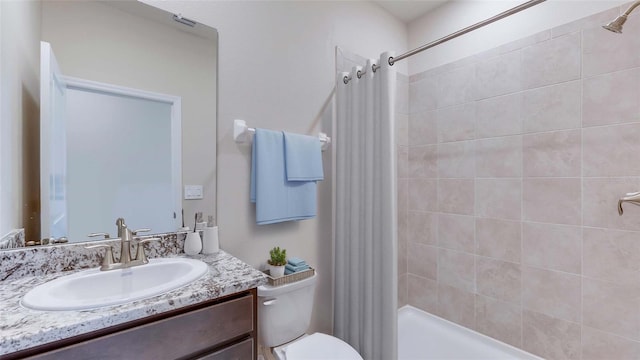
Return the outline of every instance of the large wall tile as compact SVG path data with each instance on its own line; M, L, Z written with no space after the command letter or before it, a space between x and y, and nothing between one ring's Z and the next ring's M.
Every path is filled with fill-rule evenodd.
M404 211L408 210L408 180L406 179L398 179L397 188L397 193L398 197L397 202L398 211Z
M437 315L448 320L469 328L475 328L475 298L474 294L454 287L439 283L438 286L438 298Z
M541 314L525 310L523 313L523 349L546 359L558 359L577 360L581 358L581 327L579 324L557 319Z
M475 292L475 260L474 255L456 251L444 249L438 249L438 282L445 284L470 292Z
M640 178L583 178L583 194L584 204L583 208L584 226L632 230L640 231L640 208L632 205L627 204L623 205L624 213L623 217L618 215L617 207L618 199L622 197L629 192L634 192L640 190Z
M476 298L476 330L482 333L511 345L521 347L522 345L522 320L521 311L519 305L508 303L478 295Z
M581 74L581 38L580 33L575 33L548 40L526 48L522 50L522 81L524 89L528 89L573 80L579 79Z
M396 137L397 145L404 146L408 146L409 144L408 136L409 130L409 115L405 114L396 113Z
M440 108L463 103L474 100L475 84L475 64L470 64L438 75L437 79L438 85L437 100L437 104Z
M517 221L498 220L494 219L476 218L476 252L477 254L511 262L520 263L521 257L521 222Z
M407 296L408 295L407 290L407 283L408 279L407 278L408 274L403 274L398 276L398 308L400 308L408 304L409 304Z
M581 182L580 178L528 178L523 180L523 220L560 224L581 225Z
M397 73L398 77L397 76L396 89L396 112L403 114L409 114L409 86L408 79L400 73Z
M624 30L622 34L617 34L609 31L605 31L599 26L583 30L583 73L585 77L636 67L640 66L640 39L637 35L640 31L640 22L636 21L628 21L624 26ZM602 22L601 24L607 23L612 20L618 15L615 15Z
M469 216L445 214L440 214L438 217L438 246L444 248L468 252L473 254L475 248L474 239L474 234L475 228L474 217Z
M409 114L408 133L408 142L410 146L425 145L433 144L437 143L437 123L436 111L426 111Z
M640 240L640 233L636 232L621 231L606 229L584 228L583 260L584 258L583 272L584 276L621 284L640 286Z
M408 182L408 209L415 211L436 211L438 202L437 191L437 180L421 179L410 179Z
M407 256L408 252L407 248L408 246L408 242L406 234L406 230L403 230L404 233L401 237L400 232L401 225L404 228L406 228L406 216L403 216L404 220L403 219L404 224L401 224L399 219L398 244L398 249L397 247L398 255L397 270L399 276L408 273L408 260Z
M579 306L581 298L581 277L576 275L552 271L533 268L525 265L522 270L523 302L523 308L542 313L557 318L575 322L580 322L580 308Z
M502 177L518 177L522 176L522 168L523 164L522 151L522 136L513 136L476 140L476 176L480 178L485 177L491 178Z
M476 132L477 138L484 138L518 134L522 134L523 122L522 108L523 100L522 93L517 93L476 102Z
M397 154L398 160L397 164L398 172L397 174L398 178L407 178L409 175L409 160L408 155L409 149L405 146L397 146Z
M638 134L640 134L640 123L590 128L583 129L583 149L584 153L583 164L583 176L594 177L631 176L640 176L640 166L637 166L638 159L637 154L640 153L640 141L638 141Z
M431 246L410 242L408 244L408 253L407 257L408 261L408 273L433 280L437 280L438 264L438 257L437 248Z
M521 269L519 264L482 257L477 257L477 263L476 267L477 277L477 292L482 295L513 303L520 304L521 296Z
M523 225L523 242L522 253L523 263L529 265L545 269L556 270L571 273L580 274L582 266L582 231L580 227L576 226L559 225L525 222Z
M438 151L437 145L427 145L425 146L413 146L408 149L408 176L414 178L433 178L437 177Z
M459 141L461 142L442 143L438 145L438 175L442 178L473 178L475 173L475 145L474 141Z
M566 130L528 135L524 136L523 143L523 166L524 176L531 177L577 177L581 176L581 130Z
M500 95L516 92L522 89L522 67L521 52L518 50L487 60L479 62L476 67L476 74L477 86L476 99L483 99Z
M409 211L408 216L408 240L412 242L421 243L427 245L437 245L437 234L438 214L431 212L421 212Z
M459 105L438 109L437 115L438 142L446 142L466 140L470 140L475 138L475 131L476 121L475 116L476 112L475 107L475 101L461 105Z
M525 133L540 132L545 131L569 129L577 129L581 127L582 82L578 80L530 90L524 92L522 106L523 128Z
M407 293L408 303L430 313L435 313L437 310L437 282L433 280L419 277L409 273L407 283Z
M438 86L436 78L432 76L429 76L417 82L413 82L409 83L409 113L412 114L425 111L426 110L432 110L437 108L437 98Z
M639 113L640 107L640 68L611 73L583 80L583 126L591 126L615 124L640 121L640 117Z
M618 359L640 359L640 342L632 341L612 334L599 331L583 325L582 330L582 360L589 360Z
M583 325L622 336L634 340L640 340L640 306L638 306L640 299L640 288L635 286L623 285L618 285L613 283L596 280L584 277L583 282Z
M476 215L481 217L511 220L521 220L521 206L522 192L520 179L476 179L476 196L475 200L476 210Z
M474 215L474 179L440 179L438 182L438 209L440 212L466 215Z

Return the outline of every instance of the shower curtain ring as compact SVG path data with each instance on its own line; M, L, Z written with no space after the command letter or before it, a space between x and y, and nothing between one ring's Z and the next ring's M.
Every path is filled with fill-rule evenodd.
M351 77L345 75L343 78L343 80L344 84L348 84L348 83L351 79Z
M388 64L391 66L395 65L394 64L393 57L389 57L388 60Z
M362 70L358 70L356 73L356 74L359 80L360 78L361 80L361 78L363 74L361 71Z

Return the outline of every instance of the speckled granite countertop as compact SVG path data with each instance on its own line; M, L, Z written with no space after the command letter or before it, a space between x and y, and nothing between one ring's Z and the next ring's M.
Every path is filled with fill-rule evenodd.
M227 253L221 251L213 255L191 257L200 259L209 265L209 272L201 278L190 284L162 295L125 304L82 311L39 311L27 309L20 305L20 299L33 287L56 278L67 275L76 271L50 274L36 277L32 276L0 282L0 355L6 354L120 324L191 305L256 287L266 283L266 275Z

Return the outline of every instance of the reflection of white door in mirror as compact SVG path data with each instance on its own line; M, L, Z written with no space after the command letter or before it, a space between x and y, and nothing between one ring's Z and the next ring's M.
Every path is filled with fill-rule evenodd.
M64 121L50 120L52 139L48 145L51 149L51 156L47 157L50 178L49 211L47 218L42 211L42 233L55 237L66 236L72 241L86 240L86 234L93 232L114 232L114 219L124 217L132 228L151 227L155 233L174 231L180 224L179 214L181 207L181 101L179 97L154 93L75 78L63 77L66 94L64 101ZM45 177L44 165L41 170Z
M67 236L66 195L65 187L66 171L66 128L65 119L66 85L64 81L50 44L41 41L41 122L40 151L41 161L41 234L43 238Z

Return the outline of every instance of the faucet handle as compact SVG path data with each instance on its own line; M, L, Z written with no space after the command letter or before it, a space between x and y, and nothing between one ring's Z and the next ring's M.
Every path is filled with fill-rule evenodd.
M159 237L151 237L153 238L149 238L143 239L138 242L136 256L136 260L141 262L145 264L148 263L148 258L147 260L146 254L144 250L144 243L147 243L152 241L161 240L161 238Z
M133 236L135 236L139 233L144 232L149 232L152 230L149 228L141 228L143 229L138 229L134 230L131 232Z
M640 205L640 192L636 192L632 193L629 193L625 194L625 196L619 199L618 204L618 211L619 215L623 215L623 211L622 204L626 202L628 202L636 205Z
M103 236L105 240L106 239L110 239L110 235L109 234L104 232L99 232L101 233L91 233L86 236L90 237L94 237Z
M87 246L84 248L88 249L101 248L103 247L106 248L106 251L102 261L101 270L107 269L115 262L114 259L112 246L107 244L100 244L98 245Z

